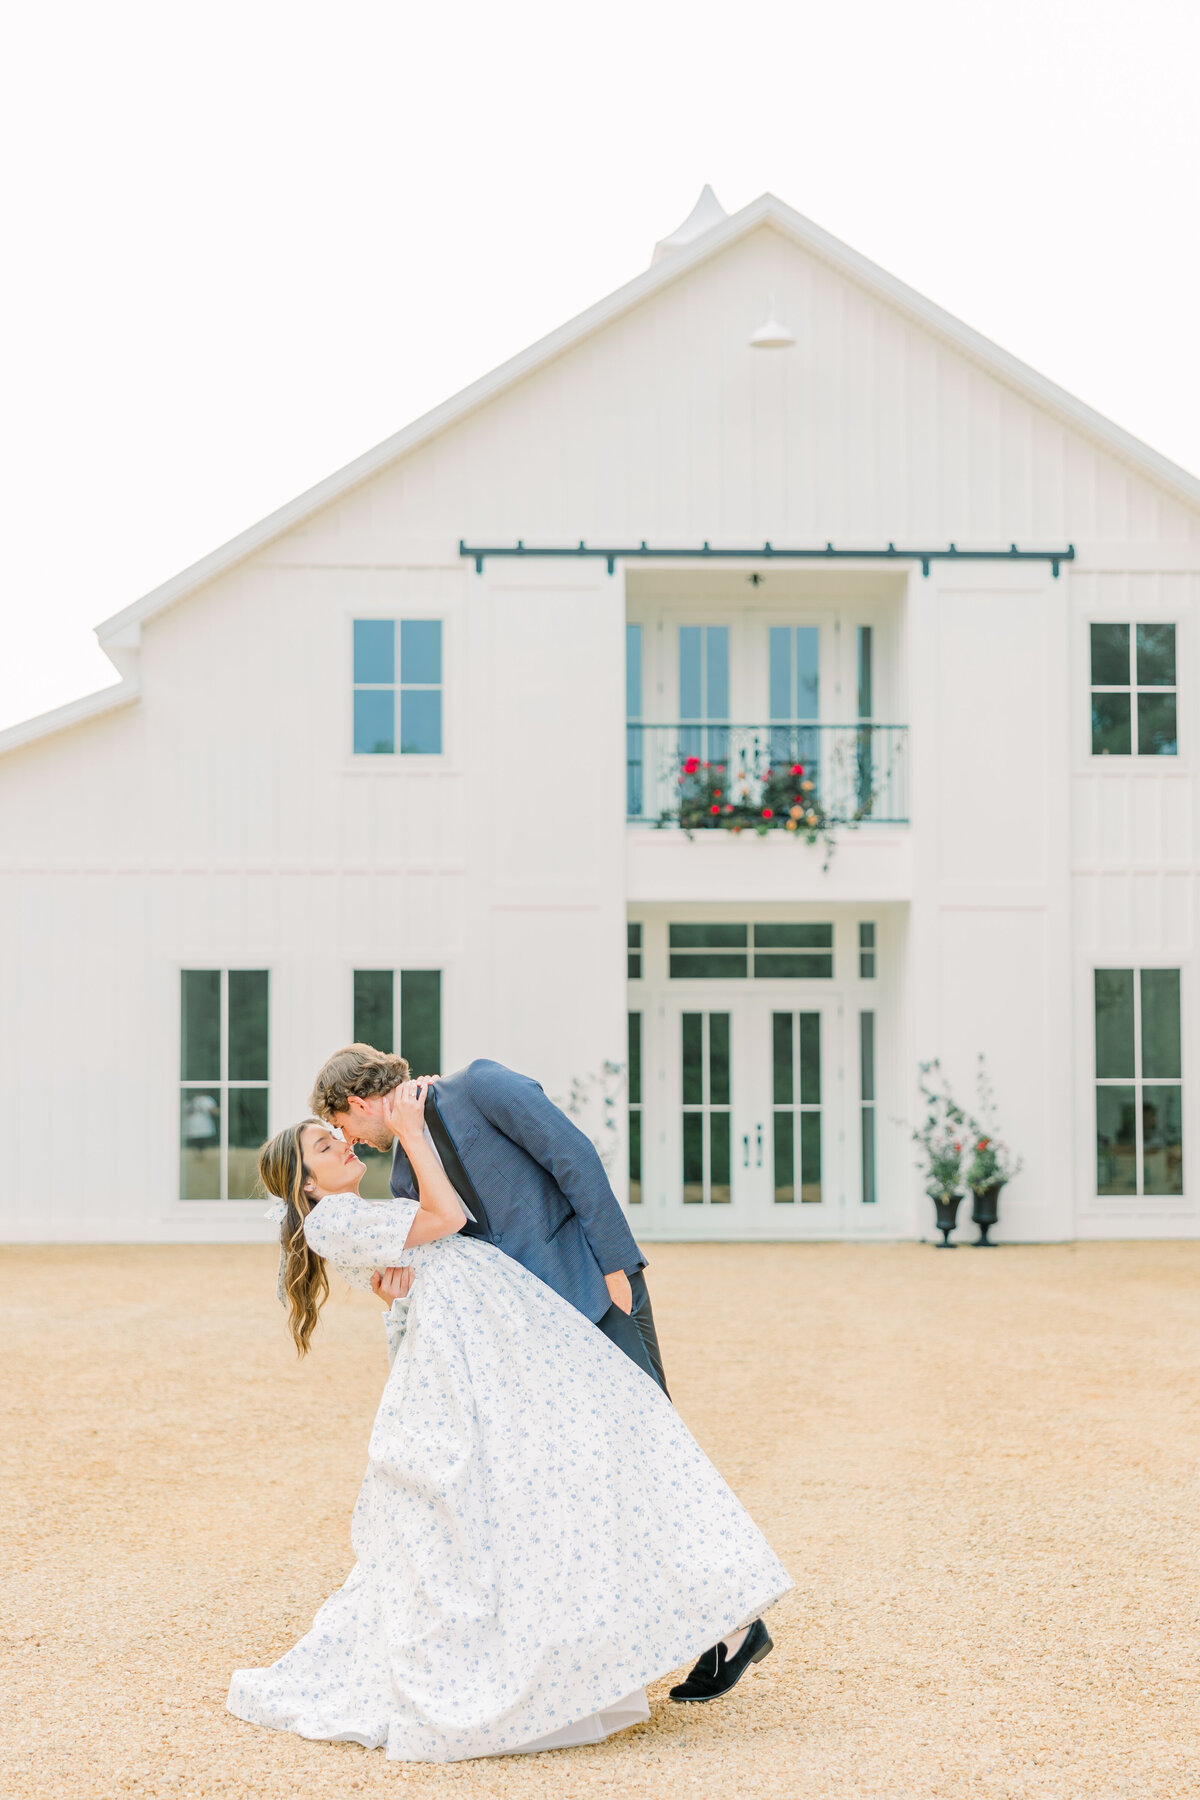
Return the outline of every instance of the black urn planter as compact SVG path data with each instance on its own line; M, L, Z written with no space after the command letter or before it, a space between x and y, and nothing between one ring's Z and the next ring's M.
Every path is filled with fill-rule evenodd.
M989 1229L998 1222L999 1199L1004 1183L995 1182L982 1189L973 1190L972 1220L980 1229L980 1235L977 1241L977 1246L995 1247L991 1242L988 1236Z
M933 1196L935 1206L937 1227L942 1233L942 1244L935 1246L939 1248L958 1247L949 1243L950 1233L956 1228L958 1208L963 1197L960 1193Z

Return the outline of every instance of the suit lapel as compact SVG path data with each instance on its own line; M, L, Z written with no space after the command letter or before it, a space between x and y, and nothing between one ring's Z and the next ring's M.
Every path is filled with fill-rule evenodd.
M398 1139L394 1141L392 1165L389 1185L394 1196L403 1197L419 1198L417 1186L411 1164Z
M447 1176L473 1215L479 1234L490 1237L491 1229L486 1208L464 1166L440 1112L435 1090L431 1088L426 1097L426 1122ZM471 1235L472 1227L469 1221L465 1231Z

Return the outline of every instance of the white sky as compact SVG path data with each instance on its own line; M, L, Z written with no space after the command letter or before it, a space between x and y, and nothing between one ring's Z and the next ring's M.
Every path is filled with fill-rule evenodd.
M4 498L0 726L116 679L90 634L93 625L638 272L709 181L730 212L768 189L1187 467L1200 472L1200 375L1197 365L1200 7L1192 0L792 0L571 3L335 0L44 0L10 8L0 38L0 243L0 430Z

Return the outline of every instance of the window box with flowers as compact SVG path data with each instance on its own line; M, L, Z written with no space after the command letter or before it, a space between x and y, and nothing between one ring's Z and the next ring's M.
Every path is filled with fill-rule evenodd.
M761 837L771 830L786 830L812 844L828 834L831 823L801 763L767 768L760 775L730 774L726 763L703 762L693 755L684 761L679 777L679 798L677 808L664 811L660 824L677 823L687 834L700 830L724 830L736 835L749 829Z

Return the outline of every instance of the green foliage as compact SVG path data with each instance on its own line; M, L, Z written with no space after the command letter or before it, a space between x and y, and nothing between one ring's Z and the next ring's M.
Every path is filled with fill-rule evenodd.
M918 1163L924 1170L926 1192L935 1200L948 1197L959 1191L964 1147L970 1124L966 1114L953 1098L937 1060L920 1064L920 1092L925 1105L925 1118L921 1126L911 1133L922 1153Z
M627 1064L606 1059L599 1071L572 1077L569 1096L566 1100L556 1099L555 1103L574 1121L593 1144L608 1175L613 1174L619 1142L618 1117L625 1103Z
M677 808L665 810L658 821L661 826L677 823L689 836L696 831L722 830L736 835L749 830L760 836L779 829L810 845L823 843L827 860L834 846L833 823L802 763L783 763L748 772L743 770L731 773L725 763L702 762L696 756L685 759L678 779L679 797Z
M997 1137L995 1123L995 1096L986 1068L985 1056L981 1051L979 1055L976 1076L978 1115L969 1117L971 1157L966 1176L967 1185L975 1192L1010 1181L1020 1170L1022 1165L1020 1158L1014 1158L1008 1146Z

